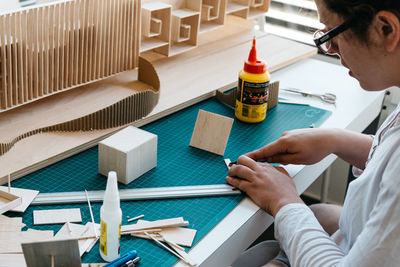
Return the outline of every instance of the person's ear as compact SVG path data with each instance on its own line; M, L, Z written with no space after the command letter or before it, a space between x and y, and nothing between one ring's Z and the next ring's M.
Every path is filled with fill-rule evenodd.
M393 13L389 11L379 11L375 17L376 29L378 30L378 34L385 48L389 52L393 52L400 44L400 21L398 17Z

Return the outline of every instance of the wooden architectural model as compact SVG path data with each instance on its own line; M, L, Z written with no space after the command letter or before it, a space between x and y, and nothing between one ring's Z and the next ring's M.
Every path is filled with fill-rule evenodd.
M137 67L138 63L138 45L140 1L128 0L76 0L59 2L38 7L30 8L0 16L0 51L1 75L0 104L1 110L6 110L68 89L111 76L117 73Z
M95 81L103 79L138 66L139 52L154 50L168 56L183 52L197 46L197 38L199 30L204 32L224 23L226 14L235 14L246 17L254 10L265 12L270 4L267 0L174 0L159 2L142 0L66 0L26 9L16 12L0 15L0 111L4 111L47 96Z
M248 54L249 42L254 35L258 38L259 52L266 57L270 71L315 53L317 49L252 30L253 23L247 19L268 11L269 0L62 0L0 15L0 166L0 184L5 183L9 173L12 180L95 145L106 136L134 122L137 127L196 102L200 98L210 97L218 89L231 89L237 78L237 71L241 69L244 57Z

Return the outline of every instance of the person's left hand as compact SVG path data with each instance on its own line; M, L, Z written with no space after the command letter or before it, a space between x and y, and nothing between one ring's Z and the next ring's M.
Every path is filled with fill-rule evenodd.
M238 158L237 164L232 165L226 178L227 183L247 193L247 194L256 204L274 217L281 207L290 203L303 203L303 202L298 195L293 179L285 173L277 169L269 164L257 162L245 155L243 155Z

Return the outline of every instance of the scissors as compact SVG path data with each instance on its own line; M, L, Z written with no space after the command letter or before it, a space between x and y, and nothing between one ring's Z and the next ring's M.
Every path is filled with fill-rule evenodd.
M286 89L282 89L282 90L295 93L298 93L304 96L312 96L320 98L323 101L330 104L335 104L336 102L336 95L331 93L317 94L313 93L305 92L299 89L293 88L288 88Z

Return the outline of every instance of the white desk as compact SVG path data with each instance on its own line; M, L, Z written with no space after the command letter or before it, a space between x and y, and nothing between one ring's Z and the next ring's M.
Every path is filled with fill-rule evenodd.
M361 89L358 82L348 75L348 70L341 66L323 61L321 55L314 58L307 59L271 74L272 81L279 80L282 88L289 87L301 88L308 91L323 92L330 92L337 95L336 109L333 105L324 104L318 99L307 98L310 104L333 111L332 115L325 121L321 127L334 127L347 129L360 132L364 130L379 114L383 100L384 92L367 92ZM262 233L273 223L273 218L257 207L249 198L245 198L198 243L190 250L189 255L201 266L228 266ZM289 171L294 177L299 195L329 167L336 158L333 154L316 164L308 166L289 166ZM281 97L304 100L304 97L282 92ZM175 266L186 266L183 262L178 262Z

